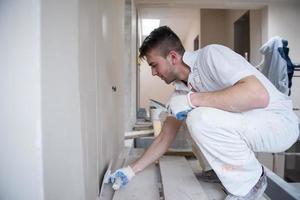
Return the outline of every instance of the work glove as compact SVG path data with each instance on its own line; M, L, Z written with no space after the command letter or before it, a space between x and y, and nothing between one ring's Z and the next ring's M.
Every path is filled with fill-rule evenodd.
M112 187L114 190L118 190L121 187L126 185L135 175L134 171L133 170L130 166L127 166L127 167L119 169L112 174L111 174L109 178L109 182L111 182L113 184Z
M187 116L188 112L190 112L193 108L197 108L193 105L192 104L190 99L190 95L194 92L190 92L186 95L179 95L172 97L167 107L170 113L178 120L184 120Z

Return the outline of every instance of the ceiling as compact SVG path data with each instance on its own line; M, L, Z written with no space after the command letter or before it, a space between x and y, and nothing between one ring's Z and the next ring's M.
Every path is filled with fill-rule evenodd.
M201 8L229 9L257 9L261 8L265 6L269 3L276 2L296 2L299 0L135 0L135 3L138 9L139 18L144 19L160 19L161 21L160 26L167 25L184 41L189 30L191 25L192 19L199 18Z
M135 0L135 4L139 7L176 7L203 8L210 8L231 9L257 9L262 7L270 3L276 2L280 2L284 3L289 2L294 2L296 3L300 1L298 0Z

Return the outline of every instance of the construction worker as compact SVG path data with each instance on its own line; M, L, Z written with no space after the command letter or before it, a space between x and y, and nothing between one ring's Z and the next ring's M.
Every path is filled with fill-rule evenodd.
M267 184L267 179L263 167L256 158L254 152L283 152L296 142L299 135L298 119L292 110L292 103L289 97L281 93L273 86L271 82L241 56L225 46L217 45L210 45L193 52L186 52L179 38L169 27L164 26L156 29L146 38L140 48L140 57L145 58L151 67L153 76L158 76L168 84L174 83L175 89L168 106L171 115L165 120L160 134L140 158L129 166L118 170L110 176L115 190L128 183L133 176L162 156L172 143L183 120L185 120L192 138L228 192L226 199L259 199L265 191Z

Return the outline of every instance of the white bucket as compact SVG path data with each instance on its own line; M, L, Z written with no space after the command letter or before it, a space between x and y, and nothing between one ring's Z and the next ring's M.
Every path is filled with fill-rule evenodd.
M157 121L161 120L160 119L159 116L162 111L161 109L155 108L151 108L150 110L150 114L151 120L152 122Z
M150 114L151 120L153 123L154 133L155 137L158 136L161 130L161 127L160 114L162 111L162 109L155 108L151 108L153 109L150 109Z

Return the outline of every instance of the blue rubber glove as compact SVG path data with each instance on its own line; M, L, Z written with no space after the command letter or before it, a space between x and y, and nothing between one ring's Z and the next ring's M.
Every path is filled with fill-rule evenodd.
M111 187L115 190L117 190L122 187L126 185L135 175L135 174L131 167L129 166L127 166L127 167L119 169L112 174L111 174L109 178L109 182L110 182L114 185Z
M186 95L179 95L172 97L170 101L168 106L167 106L169 111L176 119L180 120L184 120L187 116L188 112L189 112L196 107L192 105L190 101L190 95L193 93L191 92Z

